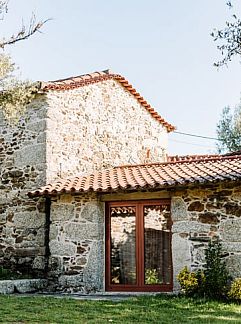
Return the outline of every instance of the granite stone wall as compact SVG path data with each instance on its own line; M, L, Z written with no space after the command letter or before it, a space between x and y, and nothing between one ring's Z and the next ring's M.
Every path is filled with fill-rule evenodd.
M179 287L176 276L184 266L188 266L192 271L202 267L204 263L204 252L210 238L216 236L220 237L224 250L224 256L231 275L235 277L241 277L241 185L226 184L200 188L177 190L171 193L172 241L173 275L175 292ZM104 234L105 221L104 214L104 205L95 194L85 194L77 196L63 195L52 200L51 211L50 244L49 274L52 279L54 289L66 291L100 291L104 290L105 265L104 256L105 241ZM161 197L164 192L159 192Z
M138 102L135 98L116 81L110 80L67 91L51 91L46 94L41 94L26 108L26 113L17 124L9 124L0 111L0 264L22 272L43 272L46 264L45 253L45 200L30 199L26 196L27 192L44 185L60 177L66 177L114 165L141 162L151 160L161 160L165 158L167 141L167 131ZM69 232L73 228L70 224Z
M173 225L172 229L173 235L172 241L174 273L174 288L178 290L178 285L176 277L179 272L184 266L188 266L192 271L202 267L204 263L204 251L207 246L209 239L217 235L220 238L224 249L224 256L232 277L241 277L241 186L228 183L227 184L211 186L205 188L189 189L175 192L172 198L172 215Z
M46 176L46 140L45 136L46 114L46 105L43 97L38 97L33 104L29 106L24 117L21 117L19 122L11 125L0 111L0 266L25 273L42 273L44 269L44 262L45 248L44 244L45 218L45 206L44 202L40 200L37 205L35 200L30 200L26 194L31 189L44 184Z
M95 170L118 165L148 162L156 162L165 160L167 151L167 131L137 100L137 99L115 80L108 80L71 90L65 91L50 91L47 95L49 105L47 119L47 130L46 134L47 146L47 160L48 164L47 173L47 181L49 182L59 177L64 177L84 173L90 173Z
M53 199L51 205L51 214L50 237L49 279L52 287L51 289L66 291L70 292L77 291L89 292L90 291L103 291L104 277L104 213L103 204L98 201L97 197L93 194L78 196L64 195Z

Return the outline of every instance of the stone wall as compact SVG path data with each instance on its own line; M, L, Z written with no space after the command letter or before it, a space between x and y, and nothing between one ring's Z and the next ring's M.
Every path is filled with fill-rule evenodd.
M241 189L240 185L233 185L229 183L221 186L212 186L204 188L183 190L184 191L176 191L172 198L173 239L172 240L174 275L174 287L178 290L178 285L176 277L179 272L184 266L188 266L192 270L203 267L204 261L204 251L207 246L209 239L215 236L220 237L225 253L225 258L232 277L241 277Z
M98 200L96 196L92 194L80 196L63 195L52 200L51 209L50 242L49 275L50 283L52 280L52 289L62 290L70 292L75 291L81 291L85 292L92 291L99 291L103 290L104 278L104 213L103 206Z
M177 275L183 267L188 266L192 271L202 267L204 263L204 251L211 237L220 236L224 250L224 256L232 277L241 277L241 189L240 185L225 184L193 189L176 190L171 192L160 191L160 199L170 194L171 198L172 236L172 251L174 290L179 290ZM104 205L95 194L88 194L72 196L66 194L52 200L51 211L50 242L49 277L53 284L51 288L66 291L104 291L105 267L104 252L105 246L104 229L105 225L104 214Z
M44 203L40 201L37 206L35 201L28 198L26 193L30 190L45 183L46 173L46 141L45 137L46 111L46 107L43 97L39 97L32 105L28 107L26 114L20 120L17 124L9 124L0 111L0 267L2 266L23 272L31 272L39 273L43 271L44 267L44 257L45 253L44 240L45 210Z
M65 177L114 165L146 161L148 155L150 160L162 160L166 154L167 132L138 102L135 98L116 81L110 80L63 92L54 91L40 95L28 106L25 114L16 125L10 125L1 112L0 119L0 265L16 269L22 272L43 272L45 265L45 205L44 200L38 202L32 199L27 198L26 193L59 177Z
M48 164L47 175L47 181L49 182L59 177L64 177L84 173L90 173L94 170L118 165L148 162L154 161L156 162L165 160L167 147L167 131L137 100L137 99L115 80L108 80L71 90L61 91L50 91L47 95L49 105L47 123L47 160Z

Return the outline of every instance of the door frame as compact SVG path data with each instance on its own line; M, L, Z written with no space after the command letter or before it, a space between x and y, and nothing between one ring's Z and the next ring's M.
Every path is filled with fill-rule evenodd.
M171 205L171 199L153 199L149 200L141 200L111 201L105 203L105 291L116 291L151 292L169 292L173 291L173 275L172 252L172 232L170 229L169 245L170 243L170 274L171 278L169 284L158 284L152 285L144 284L144 219L143 206L156 204L163 205ZM117 207L120 206L136 206L136 233L138 232L136 239L136 285L116 284L111 284L111 231L110 224L111 226L110 207Z

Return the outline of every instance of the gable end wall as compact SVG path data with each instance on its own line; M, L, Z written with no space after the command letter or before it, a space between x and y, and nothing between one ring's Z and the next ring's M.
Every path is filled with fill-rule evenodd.
M47 127L47 181L49 182L59 177L65 177L85 173L89 173L101 169L119 165L162 161L165 159L167 151L167 130L139 103L137 99L116 80L108 80L70 90L62 91L51 91L47 93L48 102L49 106L48 110Z

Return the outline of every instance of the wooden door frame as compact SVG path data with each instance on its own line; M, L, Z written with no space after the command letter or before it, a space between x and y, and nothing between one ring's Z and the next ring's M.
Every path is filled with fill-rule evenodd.
M140 239L144 237L144 222L143 205L171 205L171 199L150 199L152 200L110 201L105 203L105 221L106 219L105 228L105 291L134 291L165 292L169 292L173 290L173 275L172 252L172 232L170 232L170 259L171 266L170 273L171 277L170 284L146 285L144 283L144 239ZM136 208L136 274L136 285L111 284L111 262L110 258L111 254L111 232L110 223L111 225L110 208L113 207L117 207L120 206L135 206Z

